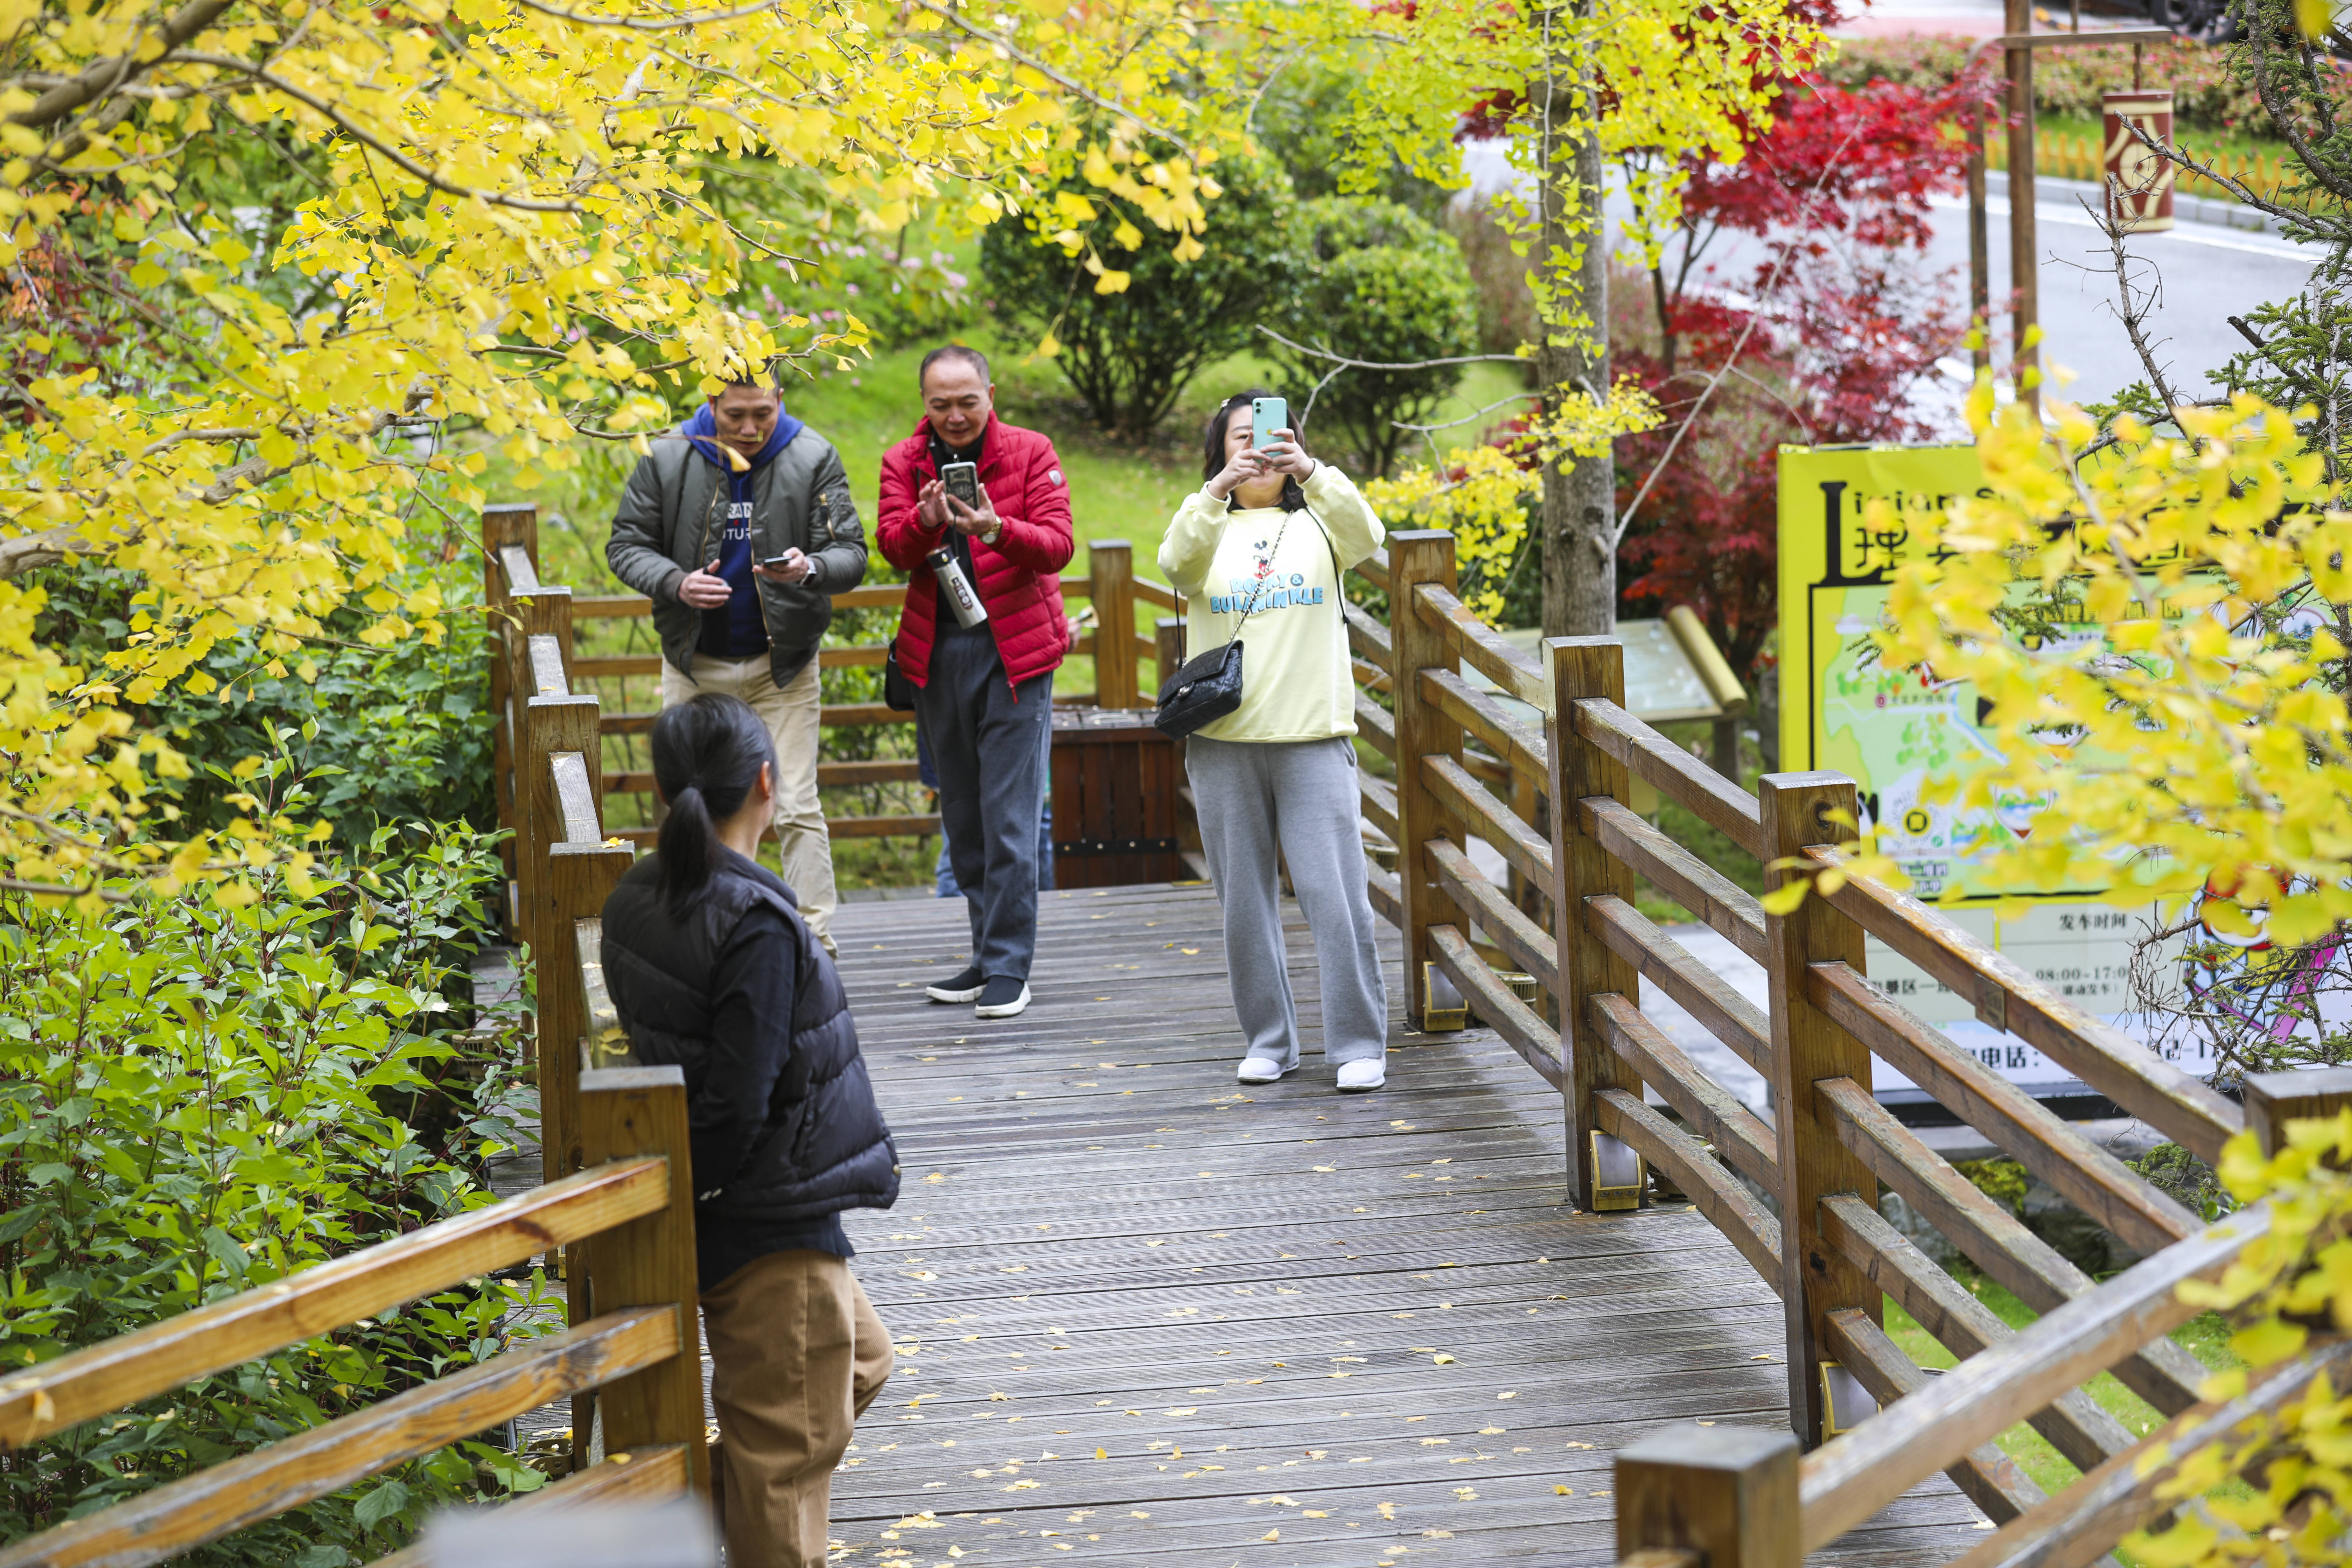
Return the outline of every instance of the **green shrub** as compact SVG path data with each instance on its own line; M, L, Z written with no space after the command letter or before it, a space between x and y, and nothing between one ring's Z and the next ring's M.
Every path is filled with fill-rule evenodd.
M1491 353L1512 353L1538 340L1540 326L1533 290L1528 279L1530 265L1523 241L1516 240L1498 219L1492 199L1467 203L1447 210L1444 226L1456 238L1474 285L1478 309L1480 350Z
M1297 58L1272 77L1249 121L1263 147L1284 167L1298 197L1311 199L1338 195L1370 194L1410 208L1425 218L1436 222L1453 194L1436 182L1412 173L1392 153L1381 129L1360 127L1354 119L1361 71L1340 64Z
M1360 198L1328 197L1303 205L1299 217L1312 268L1283 322L1285 337L1356 361L1403 363L1462 356L1479 352L1477 298L1460 248L1452 237L1398 204ZM1360 476L1386 477L1409 434L1397 422L1420 422L1459 385L1465 367L1457 364L1412 371L1341 370L1327 382L1333 364L1312 356L1279 351L1294 382L1293 411L1304 410L1311 392L1313 434L1339 430L1349 445Z
M411 826L373 834L359 869L301 897L277 871L257 872L258 901L229 909L199 890L110 905L95 914L0 894L0 1373L45 1361L488 1203L482 1163L516 1142L515 1019L474 1013L466 963L481 902L499 886L496 858L470 828ZM536 1300L536 1282L473 1281L0 1457L0 1541L16 1538L307 1428L421 1381L495 1353ZM466 1442L180 1560L197 1564L341 1568L394 1546L429 1507L537 1480L491 1445Z
M1156 228L1130 204L1076 175L1033 204L1033 214L1054 233L1064 225L1053 203L1056 194L1085 199L1097 215L1074 230L1092 245L1104 268L1129 275L1123 290L1101 294L1083 247L1073 251L1031 230L1026 218L1006 218L991 226L983 237L981 266L994 310L1054 336L1061 344L1057 363L1097 425L1132 441L1148 439L1203 366L1266 342L1256 328L1285 316L1305 269L1293 228L1295 202L1287 177L1268 157L1247 154L1220 158L1213 169L1223 194L1206 203L1205 254L1187 263L1175 259L1176 236ZM1132 247L1118 242L1122 230L1136 237Z
M904 347L950 336L978 320L978 302L970 279L947 251L916 243L910 228L888 242L875 237L843 239L819 237L811 244L815 265L807 284L808 293L856 316L883 346ZM766 301L779 318L786 311L784 305L771 291Z
M367 844L379 822L464 820L484 828L494 826L486 635L478 558L455 552L401 570L389 585L402 595L431 584L449 607L446 635L436 644L417 637L381 648L356 640L368 617L354 610L328 616L323 635L280 659L261 651L259 634L247 628L215 645L200 664L217 689L199 696L175 681L147 705L123 704L140 729L161 731L191 763L192 777L157 782L157 795L184 831L225 828L241 815L231 798L245 787L230 775L240 762L278 750L278 733L289 731L297 763L313 778L311 803L348 852ZM140 575L87 558L43 574L47 604L36 618L36 637L73 664L92 669L128 637Z

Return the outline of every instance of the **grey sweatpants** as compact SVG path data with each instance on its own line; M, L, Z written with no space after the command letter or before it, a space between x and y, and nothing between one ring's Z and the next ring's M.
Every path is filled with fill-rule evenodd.
M1034 957L1039 888L1039 804L1044 787L1053 679L1049 672L1011 687L992 636L982 630L942 635L931 650L926 684L917 691L917 716L938 776L942 825L957 884L964 891L970 914L972 962L984 976L1027 981Z
M1346 737L1304 742L1234 742L1193 736L1187 741L1187 769L1196 799L1203 847L1221 904L1232 992L1250 1057L1270 1058L1286 1069L1300 1058L1296 1007L1287 973L1279 896L1278 847L1313 937L1320 975L1326 1059L1333 1063L1384 1059L1389 1009L1369 900L1353 746Z

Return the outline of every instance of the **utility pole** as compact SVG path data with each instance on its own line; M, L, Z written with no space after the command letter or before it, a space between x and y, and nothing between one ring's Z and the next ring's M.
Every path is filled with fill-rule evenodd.
M1563 80L1560 68L1571 57L1558 44L1549 52L1541 150L1542 244L1547 262L1564 254L1576 258L1570 268L1551 272L1537 369L1547 415L1556 413L1563 401L1580 394L1603 403L1610 388L1607 342L1607 238L1601 159L1588 82L1580 71ZM1605 446L1597 457L1563 454L1546 463L1541 476L1542 629L1547 637L1606 635L1613 631L1616 591L1614 458ZM1587 24L1580 10L1547 13L1547 31L1556 17L1574 29ZM1573 145L1562 147L1560 136L1573 136Z
M2011 272L2015 299L2013 372L2019 402L2038 412L2039 395L2028 373L2038 371L2038 348L2029 341L2038 321L2038 244L2035 232L2035 158L2032 26L2032 0L2006 0L2008 102L2008 191L2011 212Z

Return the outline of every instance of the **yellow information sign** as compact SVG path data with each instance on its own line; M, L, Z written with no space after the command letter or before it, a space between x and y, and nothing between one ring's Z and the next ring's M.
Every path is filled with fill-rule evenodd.
M2146 917L2095 901L2099 888L2078 888L2028 895L2025 905L1982 876L1987 852L2029 833L2039 802L2022 799L1989 808L1962 806L1952 785L2000 761L1999 741L1971 685L1882 666L1871 633L1881 625L1895 567L1931 552L1931 521L1981 486L1981 468L1973 447L1782 448L1779 456L1780 763L1784 771L1832 770L1856 779L1864 825L1927 900L1957 894L1966 904L1948 912L1962 925L2096 1014L2126 1022L2133 944ZM2029 1046L1974 1022L1972 1005L1872 939L1866 966L1874 982L2017 1081L2049 1089L2068 1075ZM2011 900L2009 919L1991 907L1997 896Z

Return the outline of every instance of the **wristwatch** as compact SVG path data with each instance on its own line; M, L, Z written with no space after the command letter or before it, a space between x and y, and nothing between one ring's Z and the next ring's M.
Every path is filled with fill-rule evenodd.
M994 547L1003 532L1003 525L1000 521L997 525L980 536L982 542Z

